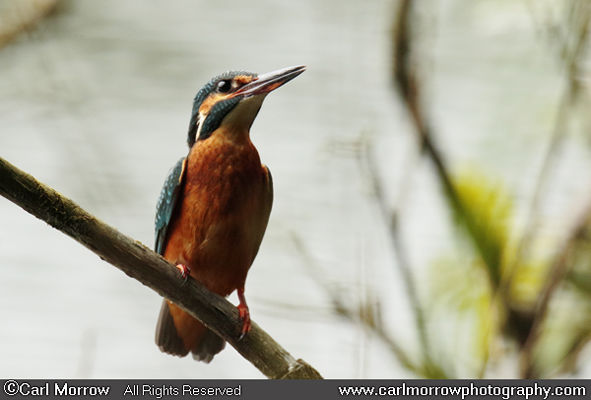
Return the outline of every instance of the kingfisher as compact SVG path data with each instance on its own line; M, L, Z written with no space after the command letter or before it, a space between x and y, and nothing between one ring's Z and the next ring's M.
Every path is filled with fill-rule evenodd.
M188 132L188 154L175 164L165 182L158 201L155 222L155 251L177 266L183 279L194 278L211 291L226 297L236 289L239 299L238 311L242 322L239 339L243 338L251 328L250 315L244 292L247 273L256 256L269 220L273 198L273 184L269 169L262 164L258 153L250 138L250 129L267 94L301 74L306 66L294 66L263 74L240 71L226 72L213 78L198 91L194 99ZM196 360L208 362L225 347L225 341L181 308L164 298L156 328L156 343L161 351L182 357L190 352Z

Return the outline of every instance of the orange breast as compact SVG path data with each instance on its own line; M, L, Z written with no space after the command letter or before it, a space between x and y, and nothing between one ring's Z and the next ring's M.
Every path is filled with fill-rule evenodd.
M257 151L248 139L241 143L237 143L227 140L223 134L215 133L205 141L196 142L189 154L185 179L181 200L170 227L167 246L163 256L171 262L185 264L191 268L191 276L202 283L212 291L225 296L238 287L243 287L246 275L256 255L268 221L272 199L272 190L269 176L266 167L262 166Z

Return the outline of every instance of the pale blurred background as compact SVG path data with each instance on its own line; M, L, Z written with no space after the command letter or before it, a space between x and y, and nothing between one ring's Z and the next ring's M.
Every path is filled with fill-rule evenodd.
M18 1L0 0L0 155L126 234L152 247L155 203L168 170L186 151L186 133L194 94L210 77L229 69L244 69L261 73L291 65L307 64L308 71L268 97L251 131L252 139L274 176L275 198L270 222L245 290L253 319L293 355L306 360L328 378L519 377L524 347L510 332L508 304L527 313L534 309L554 260L591 200L591 133L590 114L591 56L588 50L589 2L550 0L414 1L412 10L413 56L434 138L464 199L491 218L479 217L483 231L494 231L503 276L513 266L510 300L501 301L471 243L456 225L430 161L420 155L416 132L395 90L392 75L393 34L400 2L391 0L219 1ZM65 236L1 197L0 212L0 376L36 378L262 378L261 374L233 349L228 347L208 365L165 355L154 345L154 330L162 298ZM550 305L551 320L534 351L535 376L591 377L590 349L585 346L591 334L591 262L568 266ZM397 237L407 260L396 255L372 185L367 159L377 167L386 201L398 214ZM412 274L424 321L423 338L417 333L415 308L399 266L403 260ZM520 238L528 229L535 232L523 260L513 262ZM17 27L46 5L50 11L21 32ZM541 187L538 205L531 208L537 185ZM401 347L406 356L392 352L393 341ZM532 208L537 223L527 228Z

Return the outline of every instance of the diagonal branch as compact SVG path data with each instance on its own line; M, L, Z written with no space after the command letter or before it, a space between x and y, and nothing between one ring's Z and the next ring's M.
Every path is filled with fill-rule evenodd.
M58 4L57 0L37 0L33 1L28 1L12 2L9 7L3 6L2 24L0 24L0 48L3 47L13 40L20 34L32 29L47 16L55 10Z
M542 163L535 180L533 192L525 221L524 232L517 246L513 264L508 269L510 275L505 283L507 287L511 284L515 267L519 265L527 254L535 238L540 222L540 212L543 196L548 190L548 183L551 170L555 165L563 141L568 132L568 123L580 89L577 82L583 56L586 50L589 39L589 26L591 22L591 9L587 3L582 3L584 10L575 10L576 3L571 3L571 12L577 12L581 21L577 31L572 33L574 44L570 50L570 41L566 39L560 44L560 52L565 69L564 88L558 103L556 118L550 136L546 151L543 156Z
M570 259L580 241L589 235L591 219L591 204L588 205L564 242L555 259L546 278L545 284L538 298L531 329L526 341L523 347L521 357L521 374L524 379L531 379L538 376L533 353L538 340L541 334L543 324L548 316L548 310L551 299L563 281L566 274L568 272Z
M493 285L497 286L500 280L498 275L499 267L499 259L489 254L486 249L486 243L478 232L478 227L459 194L453 182L453 178L449 170L443 155L434 138L434 134L427 116L423 108L421 94L421 86L411 59L412 41L411 29L412 19L412 9L413 3L409 0L404 0L397 12L393 33L393 53L392 74L396 88L404 106L409 114L423 152L432 162L438 179L442 187L451 209L461 216L467 236L471 239L475 249L487 266Z
M209 291L201 284L191 279L184 284L175 268L160 256L139 242L128 237L91 215L72 201L0 158L0 194L30 213L81 243L103 259L180 306L225 340L266 376L273 379L322 379L321 375L312 367L301 359L297 360L292 356L254 322L252 329L243 340L238 340L241 325L236 308L222 297Z

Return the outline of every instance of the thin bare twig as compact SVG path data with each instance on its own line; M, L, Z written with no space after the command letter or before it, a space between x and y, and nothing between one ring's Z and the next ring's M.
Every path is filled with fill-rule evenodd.
M427 361L431 361L430 343L428 339L425 319L422 305L417 290L414 278L410 269L410 265L406 251L403 245L398 222L398 213L389 207L381 178L379 174L371 143L366 140L366 148L363 153L368 175L372 189L372 194L377 204L383 219L388 229L390 242L396 260L396 264L404 282L404 287L412 309L412 313L415 319L415 323L421 346L422 357Z
M539 225L540 206L550 173L560 150L562 142L567 132L567 124L571 110L576 100L578 91L577 77L580 69L579 62L588 42L589 32L589 24L591 17L591 7L585 1L584 9L577 13L582 19L581 24L576 32L575 43L571 50L568 36L562 40L559 52L564 61L565 71L565 77L564 88L559 103L555 121L541 166L536 178L533 192L524 229L524 233L517 246L513 264L508 268L509 274L503 286L509 287L516 268L523 260L524 255L528 252ZM572 11L577 3L571 3Z
M588 236L591 223L591 204L589 204L583 214L578 220L571 232L563 244L551 267L543 289L536 304L532 326L530 333L522 349L521 362L521 374L524 379L532 379L538 376L533 358L533 354L534 348L540 336L543 323L547 317L550 301L563 279L568 270L570 258L578 242L583 238Z
M362 305L356 310L350 308L343 299L338 290L333 287L330 283L326 282L322 275L317 272L322 270L309 252L304 243L296 233L291 233L292 240L296 249L303 259L303 265L305 265L311 275L329 297L335 311L339 315L353 322L359 322L372 331L378 338L384 342L402 365L409 370L417 373L421 373L419 369L411 360L403 349L391 335L383 328L382 324L376 323L374 318L364 318L363 315L365 307Z

